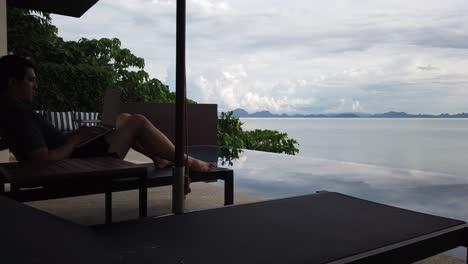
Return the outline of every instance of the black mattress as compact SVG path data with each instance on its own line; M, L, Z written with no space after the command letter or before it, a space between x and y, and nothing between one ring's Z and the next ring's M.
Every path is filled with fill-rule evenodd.
M456 220L424 214L371 202L337 193L325 193L311 195L188 213L184 215L163 217L118 224L96 228L97 234L119 252L128 263L287 263L326 263L432 233L438 231L464 224L464 222Z
M30 263L38 264L61 263L79 264L86 263L98 263L102 264L111 263L120 263L120 256L116 254L114 249L110 247L98 238L93 230L87 227L74 224L44 212L4 197L0 195L0 263L13 263L17 264Z

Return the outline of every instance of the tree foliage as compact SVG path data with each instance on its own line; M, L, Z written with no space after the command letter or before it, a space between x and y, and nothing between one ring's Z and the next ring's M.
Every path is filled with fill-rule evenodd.
M159 102L166 103L175 101L175 94L169 90L168 86L154 78L150 78L148 74L144 69L145 65L144 59L136 56L128 49L122 47L119 39L115 38L88 39L82 38L77 41L65 41L59 37L57 28L51 23L51 19L48 14L20 9L8 8L8 46L9 52L34 59L37 66L38 84L39 88L38 97L35 103L38 109L47 109L55 111L77 110L84 111L101 111L103 92L109 88L122 89L122 100L136 102Z
M246 148L255 150L271 152L289 154L293 155L300 151L296 146L299 143L294 139L288 138L288 134L286 133L279 132L275 130L266 130L254 129L256 130L244 132L244 136L246 144Z
M273 130L261 130L257 129L252 131L243 131L242 126L243 124L238 117L233 116L233 112L229 112L225 113L223 112L218 120L218 145L223 146L237 148L243 148L262 151L288 154L293 155L299 152L297 141L288 137L287 133L283 133Z
M233 116L233 112L222 112L220 117L218 119L217 137L217 141L219 146L223 146L235 148L246 148L246 143L244 137L244 132L242 128L243 124L238 117Z

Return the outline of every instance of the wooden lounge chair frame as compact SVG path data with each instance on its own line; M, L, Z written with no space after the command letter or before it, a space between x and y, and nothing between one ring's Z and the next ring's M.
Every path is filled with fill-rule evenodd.
M105 193L105 223L112 223L112 192L140 189L139 201L140 217L147 217L147 196L146 191L141 190L141 185L145 184L147 188L173 185L172 169L161 169L155 170L153 164L145 164L147 176L143 183L139 175L122 175L126 177L115 178L110 182L98 185L87 182L75 183L71 185L59 181L47 186L39 185L41 188L27 188L23 185L15 183L0 174L0 192L17 200L24 202ZM188 123L191 132L188 137L188 142L192 145L216 145L217 137L216 131L217 127L217 104L197 104L188 106L191 114ZM175 109L173 104L139 103L120 103L121 112L126 112L145 115L150 121L158 125L160 130L173 140L175 127ZM234 201L233 170L219 168L206 173L191 173L191 182L208 182L224 180L224 205L231 205ZM215 150L215 155L207 157L210 162L217 162L217 154ZM0 150L7 148L3 144L0 135ZM12 165L4 164L0 165L6 168ZM29 175L34 180L34 172ZM132 164L137 168L141 165ZM126 163L127 167L133 165ZM10 185L9 189L4 187ZM114 172L118 175L119 171Z
M71 161L76 165L80 166L95 161L99 161L111 164L105 172L104 176L109 175L111 176L102 178L104 172L100 169L92 169L74 176L71 181L67 172L58 170L52 173L53 180L45 179L40 179L33 169L28 169L31 165L27 163L6 163L0 164L0 193L21 202L34 201L87 195L105 193L105 223L112 223L112 192L132 190L139 190L139 218L147 217L147 188L172 185L172 169L155 169L152 164L140 165L108 157L105 158L73 159L58 161L64 163ZM233 204L234 197L233 184L233 170L219 168L209 172L203 173L191 173L192 182L224 180L225 185L225 205ZM124 167L125 171L118 168L113 168L111 166ZM19 182L17 177L21 177ZM63 176L63 180L59 179ZM9 184L9 188L5 187Z

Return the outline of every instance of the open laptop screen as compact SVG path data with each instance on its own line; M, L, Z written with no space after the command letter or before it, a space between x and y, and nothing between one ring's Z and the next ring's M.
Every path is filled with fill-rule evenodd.
M97 127L93 127L96 133L89 138L80 143L77 147L79 148L92 142L110 133L115 130L115 121L120 109L120 97L121 91L114 89L107 89L104 97L103 104L103 110L102 114L101 123Z
M101 124L105 126L114 127L115 125L116 118L119 113L120 109L120 97L121 93L120 90L114 89L107 89L104 97L103 104L103 109L101 119Z

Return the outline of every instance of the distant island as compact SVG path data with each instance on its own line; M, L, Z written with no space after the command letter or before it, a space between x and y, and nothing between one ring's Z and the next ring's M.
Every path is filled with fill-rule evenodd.
M234 110L233 111L233 116L241 118L468 118L468 113L448 114L431 115L427 114L410 114L403 112L396 112L392 111L384 113L371 114L367 113L340 113L318 114L296 114L292 115L284 114L274 114L268 111L262 111L253 113L249 113L243 109L239 108Z

